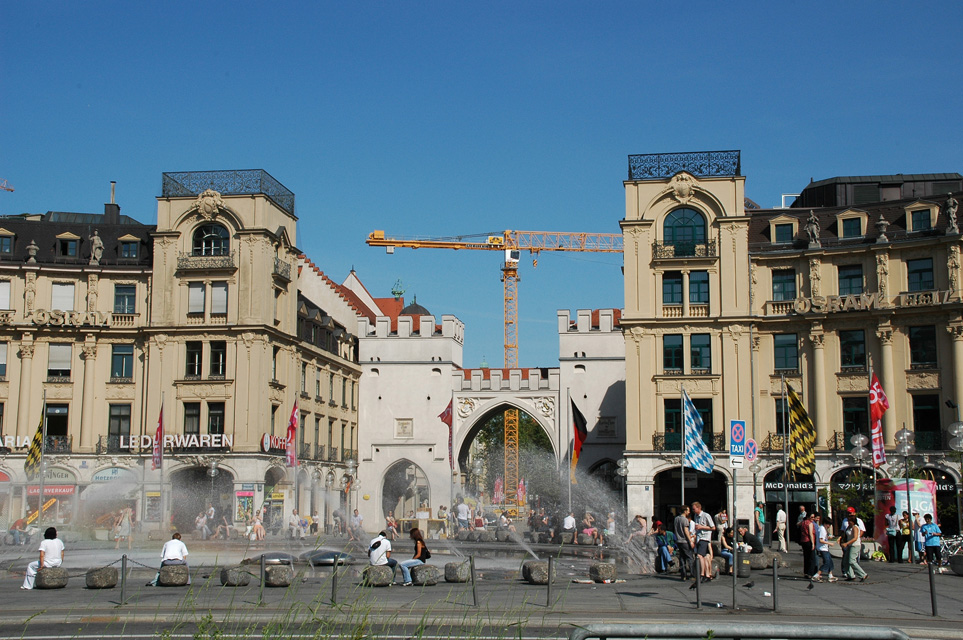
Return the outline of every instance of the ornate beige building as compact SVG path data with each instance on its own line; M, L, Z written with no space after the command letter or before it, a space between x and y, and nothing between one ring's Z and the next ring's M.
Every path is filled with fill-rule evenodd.
M357 339L348 331L358 323L348 290L332 282L296 249L294 195L264 171L165 173L155 228L120 215L117 204L107 204L105 215L56 213L0 219L0 297L7 304L0 327L5 378L0 383L4 452L0 468L0 498L7 519L37 508L38 482L28 482L22 469L26 448L46 407L47 427L45 497L55 522L89 524L118 506L131 506L146 529L164 529L161 519L169 516L180 530L193 529L195 516L213 502L219 515L240 526L261 506L275 527L285 526L292 507L329 519L354 471L349 464L357 449ZM284 438L297 401L299 473L285 467ZM151 470L152 443L163 404L165 439L164 471Z
M869 368L878 375L892 405L882 420L889 463L878 471L884 476L903 473L893 465L894 433L904 425L915 433L917 453L914 462L938 482L942 505L952 505L960 470L947 451L947 426L959 417L953 405L963 402L963 307L960 296L960 234L955 222L955 199L947 205L947 191L961 191L960 174L876 177L876 198L865 197L869 180L849 178L864 195L861 205L848 204L844 197L817 209L759 209L745 198L738 151L630 156L630 177L625 183L625 303L627 439L629 511L665 516L680 499L681 388L685 388L705 421L704 437L716 461L713 477L686 470L686 501L701 499L711 510L737 502L741 515L750 514L753 501L765 501L772 512L783 499L783 380L800 393L817 429L816 475L797 479L788 487L791 506L816 503L817 489L849 486L858 467L872 474L869 457L858 460L851 454L854 433L869 435ZM759 447L758 466L739 474L739 487L733 492L728 452L729 420L742 419ZM852 195L853 185L837 179L813 184L798 202L830 187Z

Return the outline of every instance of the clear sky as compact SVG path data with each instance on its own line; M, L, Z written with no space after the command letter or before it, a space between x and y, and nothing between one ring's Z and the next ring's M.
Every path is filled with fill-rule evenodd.
M390 235L451 236L509 229L619 233L628 154L740 148L747 195L764 207L779 205L780 193L797 192L811 180L838 175L963 171L960 118L963 2L846 2L430 2L165 2L5 2L0 32L0 173L17 191L0 193L0 215L51 210L101 212L114 179L123 213L153 224L163 171L264 168L297 195L298 246L338 282L354 267L373 295L388 296L396 278L434 314L457 314L466 324L465 366L502 363L502 297L498 253L398 250L393 256L363 243L370 230L383 229ZM556 310L623 306L620 255L556 254L522 262L520 290L520 361L523 366L549 366L557 361Z

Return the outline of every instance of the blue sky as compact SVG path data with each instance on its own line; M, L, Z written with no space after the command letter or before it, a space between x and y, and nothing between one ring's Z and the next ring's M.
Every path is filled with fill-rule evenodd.
M0 173L17 191L0 193L0 215L53 210L100 212L115 179L123 213L153 223L162 171L264 168L296 194L300 248L337 281L354 267L374 295L388 296L396 278L434 314L453 313L466 322L465 366L502 362L502 299L498 253L399 250L392 256L363 244L368 232L380 228L393 235L458 235L507 229L615 232L624 213L623 187L628 154L741 148L747 195L766 207L815 180L835 175L963 171L960 118L963 3L830 2L826 3L450 2L425 3L95 2L7 2L0 30ZM520 292L520 361L523 366L549 366L557 360L556 309L622 306L621 257L601 254L556 254L522 262Z

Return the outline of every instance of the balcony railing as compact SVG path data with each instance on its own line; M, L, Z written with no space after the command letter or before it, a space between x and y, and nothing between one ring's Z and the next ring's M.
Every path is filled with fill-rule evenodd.
M213 270L236 269L235 252L232 252L222 255L195 255L190 252L180 252L177 258L177 268L179 271L202 270Z
M726 150L724 151L710 151L675 153L646 154L630 155L628 159L628 180L649 180L670 178L680 171L685 171L697 177L728 177L741 175L740 150Z
M278 258L275 258L274 265L274 275L289 281L291 280L291 265Z
M709 315L709 304L689 304L689 316L699 318L707 318Z
M681 452L682 448L682 433L655 433L653 436L653 449L656 451L672 451ZM723 451L725 448L725 437L723 433L715 433L713 434L704 434L703 438L708 447L711 451Z
M127 451L122 451L120 447L120 435L99 435L96 451L98 455L118 453L122 452L127 453Z
M72 453L72 436L53 436L47 435L45 441L44 454L68 454Z
M335 462L340 461L340 458L338 457L339 451L338 447L331 447L329 451L328 450L328 455L327 460L331 462Z
M343 454L342 460L345 461L352 459L357 463L357 450L349 449L344 449Z
M768 301L766 308L766 315L787 315L791 313L794 305L793 301Z
M915 431L915 446L918 451L937 451L944 449L943 439L943 435L941 431Z
M299 451L298 456L298 460L312 460L312 446L309 444L302 444Z
M842 451L847 450L845 434L840 431L835 431L827 440L826 445L828 450L833 451Z
M45 382L52 384L70 384L72 379L70 375L48 375Z
M683 318L683 309L682 305L668 305L664 304L662 307L663 314L662 312L663 317L668 318Z
M769 433L763 442L762 449L765 451L783 451L784 447L785 436L779 434Z
M325 455L325 445L315 444L315 454L314 459L320 461L326 460Z
M116 328L127 328L134 327L138 316L138 314L130 313L122 313L114 312L111 317L111 325Z
M714 239L703 243L683 242L671 242L657 241L653 242L653 258L658 259L685 258L713 258L717 257L717 245Z
M162 174L162 197L185 197L196 196L209 188L223 195L246 195L263 194L288 213L294 215L295 209L295 195L264 170L257 169L253 170L233 170L182 172L166 172Z

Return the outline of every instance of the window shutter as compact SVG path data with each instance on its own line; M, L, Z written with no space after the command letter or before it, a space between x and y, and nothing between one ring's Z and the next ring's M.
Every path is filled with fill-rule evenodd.
M52 285L51 306L52 309L65 311L74 309L74 283L55 283Z
M189 306L188 313L204 313L205 309L205 287L204 283L189 283Z
M228 288L226 282L214 282L212 285L212 314L227 314L227 298Z
M49 344L48 367L49 370L60 370L71 371L71 362L72 348L70 344Z

